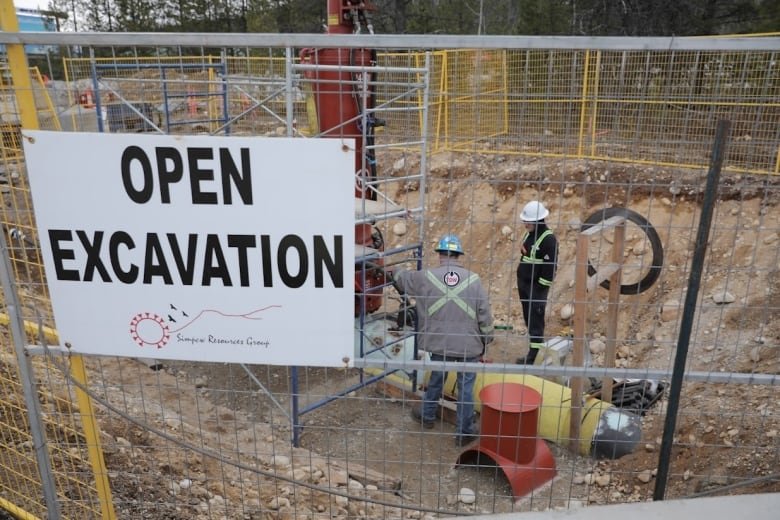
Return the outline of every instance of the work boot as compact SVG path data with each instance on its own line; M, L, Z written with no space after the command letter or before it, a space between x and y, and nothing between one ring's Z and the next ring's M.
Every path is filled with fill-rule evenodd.
M457 447L463 447L479 439L479 433L467 433L465 434L460 434L456 435L455 439L455 443Z
M411 411L411 415L415 421L421 423L424 428L429 429L434 428L435 424L435 420L430 419L426 419L422 414L421 407L412 407Z

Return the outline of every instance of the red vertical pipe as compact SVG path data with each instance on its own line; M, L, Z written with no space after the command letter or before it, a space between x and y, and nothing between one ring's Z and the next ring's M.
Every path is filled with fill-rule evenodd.
M374 199L373 193L367 192L358 179L374 176L367 166L364 172L364 134L360 127L363 98L363 87L354 83L358 75L351 71L335 70L316 70L305 74L312 82L312 88L317 114L317 125L320 136L328 138L350 138L355 140L355 166L356 180L354 192L356 197ZM301 50L301 61L308 64L337 67L354 66L367 67L373 65L374 59L372 51L365 49L332 48L316 49L309 48ZM355 316L359 316L361 307L366 314L376 311L381 305L382 286L385 282L384 274L378 269L363 269L356 264L355 281ZM352 34L354 29L352 16L345 16L351 8L345 6L344 0L327 0L327 34ZM375 243L373 226L367 223L355 225L355 242L359 245L383 249L383 244ZM370 97L366 102L371 109L373 101ZM377 260L377 264L381 266L383 261Z
M329 70L313 71L312 77L314 81L312 88L317 108L319 130L322 137L347 138L355 138L355 172L361 172L363 159L363 134L357 125L360 118L362 98L355 93L363 88L354 84L354 74L347 71ZM324 48L326 49L307 49L302 58L311 64L329 66L371 66L371 51L363 49ZM356 195L360 196L363 191L356 185Z
M480 399L482 403L480 442L481 446L517 464L526 464L533 461L536 453L538 417L542 397L535 389L516 383L498 383L486 386L480 392Z

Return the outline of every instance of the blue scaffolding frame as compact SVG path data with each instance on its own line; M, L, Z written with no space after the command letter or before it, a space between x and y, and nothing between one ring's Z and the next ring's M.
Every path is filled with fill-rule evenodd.
M152 64L135 63L131 64L99 64L92 60L91 65L91 75L92 87L94 92L97 123L98 132L106 132L102 116L100 89L101 72L107 70L159 70L162 88L163 100L160 111L164 114L164 133L170 133L172 127L181 125L219 123L226 136L230 134L229 115L228 88L226 77L227 73L227 67L224 61L219 63L167 64L160 63ZM221 89L217 92L173 93L169 92L167 74L169 70L193 71L214 70L219 71ZM180 120L174 122L171 118L170 102L174 99L187 99L193 97L205 97L209 98L215 96L221 97L223 112L223 117L218 119ZM153 121L148 121L148 117L130 103L125 102L132 111L152 125Z

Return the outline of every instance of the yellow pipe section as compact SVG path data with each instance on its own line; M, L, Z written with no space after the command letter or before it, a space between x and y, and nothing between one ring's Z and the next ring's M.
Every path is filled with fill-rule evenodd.
M28 130L37 130L39 126L29 69L23 44L6 44L6 52L19 114L19 118L22 128ZM12 0L0 0L0 31L7 32L19 32L19 26L14 5Z
M585 456L599 455L604 456L614 451L616 458L632 450L638 441L640 436L638 419L611 404L584 394L582 407L581 432L578 448L578 453ZM569 430L571 410L571 388L533 375L490 373L477 373L473 396L476 411L481 411L480 391L488 385L498 383L516 383L524 385L540 393L542 400L538 418L537 430L540 437L554 443L565 446L569 444ZM444 396L452 401L457 401L456 380L456 372L448 372L443 389ZM411 382L405 375L395 372L386 377L394 386L411 391ZM605 422L611 429L636 434L637 438L612 438L609 431L604 434ZM366 372L375 375L381 374L382 369L368 368ZM598 441L599 445L598 453L594 453L594 441ZM431 372L425 372L423 379L426 383ZM603 421L604 415L612 415L611 420Z
M14 516L17 520L40 520L40 518L34 515L15 505L11 502L3 498L0 498L0 507Z
M533 375L489 373L483 374L478 373L474 390L475 409L481 410L480 392L483 388L491 384L502 383L518 383L536 390L542 396L542 404L540 408L538 419L538 433L541 437L557 444L566 445L568 441L570 428L571 396L570 388ZM579 453L583 455L590 455L593 435L597 428L601 414L605 409L615 407L611 404L588 396L582 406L581 436L579 446ZM445 383L444 394L453 397L457 396L456 381L456 372L449 372Z
M43 326L43 334L47 341L52 344L59 344L59 339L57 331L54 329L49 327ZM40 333L40 329L37 323L25 320L24 325L25 332L32 337L37 338ZM8 315L4 313L0 313L0 326L8 326L10 319Z

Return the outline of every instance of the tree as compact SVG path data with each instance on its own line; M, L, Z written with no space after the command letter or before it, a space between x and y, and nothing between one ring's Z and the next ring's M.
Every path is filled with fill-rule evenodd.
M115 13L117 30L133 32L141 32L158 30L160 26L158 17L153 14L155 7L153 0L115 0Z
M752 30L756 32L776 32L780 31L780 4L775 0L758 0L756 7L756 15L753 21Z
M374 0L367 3L375 5L373 25L379 34L472 34L573 35L682 36L779 30L780 26L780 3L775 0ZM327 0L50 0L50 9L68 13L67 30L97 31L270 32L321 33L326 20Z
M756 16L755 0L657 0L650 2L643 0L623 0L616 2L601 0L572 0L572 20L574 33L583 35L668 36L681 36L718 34L750 30L751 22Z

